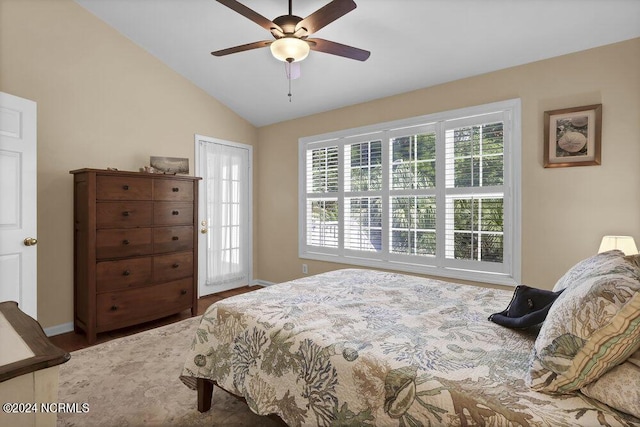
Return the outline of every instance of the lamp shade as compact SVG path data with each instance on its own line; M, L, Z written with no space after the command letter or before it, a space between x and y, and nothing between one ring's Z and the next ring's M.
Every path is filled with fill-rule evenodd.
M271 51L274 57L280 61L287 62L301 61L308 56L310 49L309 44L300 39L293 37L284 37L274 41L270 46Z
M624 255L634 255L638 253L638 249L637 248L633 237L629 236L604 236L602 239L601 244L598 251L599 253L607 251L616 249L620 250L626 254Z

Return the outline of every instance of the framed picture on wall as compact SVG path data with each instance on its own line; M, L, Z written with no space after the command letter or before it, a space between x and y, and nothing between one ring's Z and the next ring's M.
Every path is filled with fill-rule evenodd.
M602 104L597 104L586 106L548 111L544 112L544 168L555 167L597 165L601 164L601 136Z

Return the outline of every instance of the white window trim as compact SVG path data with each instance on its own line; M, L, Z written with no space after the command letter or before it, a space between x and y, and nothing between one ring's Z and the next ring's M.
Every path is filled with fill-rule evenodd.
M521 105L520 98L431 114L427 115L301 138L299 140L299 175L298 244L300 258L375 268L388 269L447 278L513 286L520 284L521 280ZM418 129L423 126L444 121L464 123L468 117L488 114L495 112L503 112L510 116L510 120L505 122L505 133L509 132L511 139L504 144L504 184L503 192L509 203L505 203L505 218L504 229L509 238L505 240L503 265L507 271L478 271L465 269L466 263L442 263L438 262L433 265L424 265L424 257L403 255L399 258L390 253L383 259L362 258L358 252L344 250L341 234L338 250L328 251L324 247L321 254L306 245L306 203L307 199L306 184L306 152L308 144L313 144L314 148L331 145L348 138L349 142L368 141L378 136L384 139L395 134L399 128L403 134L410 126ZM341 204L344 199L344 190L342 186L344 176L342 168L339 173L340 192L335 194ZM444 233L444 218L438 218L436 226L438 233ZM444 167L437 168L438 182L444 182ZM444 186L440 186L436 189L437 197L445 197ZM383 179L388 182L388 165L383 165ZM435 161L440 164L444 164L444 152ZM437 132L445 132L444 127L436 125ZM339 163L343 167L343 154L341 149ZM344 209L340 206L341 221L343 221ZM383 235L383 246L387 237L386 231ZM383 197L388 197L388 189L383 192ZM383 209L383 215L389 215L388 211ZM413 258L416 263L409 263Z

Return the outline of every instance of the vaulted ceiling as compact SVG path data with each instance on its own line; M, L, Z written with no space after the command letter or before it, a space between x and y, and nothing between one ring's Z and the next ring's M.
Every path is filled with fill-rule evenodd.
M480 74L633 38L640 37L640 0L356 0L357 8L317 32L319 37L371 51L370 59L362 62L313 51L301 64L301 77L292 81L291 103L284 64L273 57L268 47L215 58L210 52L229 47L272 38L266 30L214 0L75 0L82 6L256 126L266 125ZM270 20L288 13L288 0L238 0ZM330 0L293 0L293 13L304 18L326 4Z

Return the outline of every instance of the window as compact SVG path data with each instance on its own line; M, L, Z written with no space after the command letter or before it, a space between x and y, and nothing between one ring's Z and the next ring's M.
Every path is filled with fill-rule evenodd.
M512 100L300 139L300 257L328 261L494 283L518 284L520 275L520 100Z

